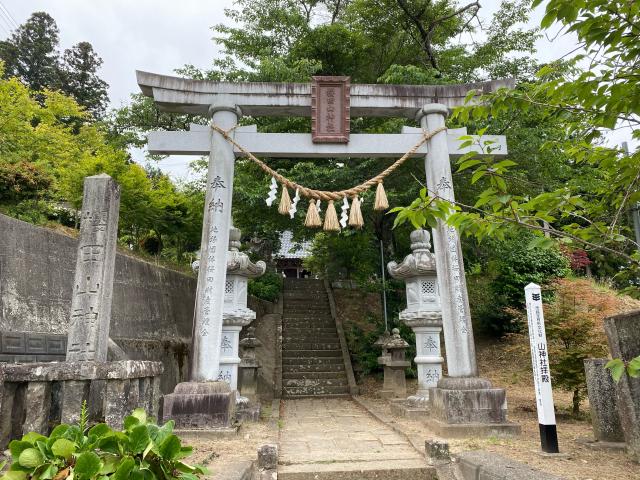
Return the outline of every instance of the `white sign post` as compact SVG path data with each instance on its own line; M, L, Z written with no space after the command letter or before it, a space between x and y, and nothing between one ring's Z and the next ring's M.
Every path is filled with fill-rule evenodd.
M531 283L525 287L525 292L533 374L535 386L540 435L542 451L548 453L559 453L551 380L546 337L541 292L541 286Z

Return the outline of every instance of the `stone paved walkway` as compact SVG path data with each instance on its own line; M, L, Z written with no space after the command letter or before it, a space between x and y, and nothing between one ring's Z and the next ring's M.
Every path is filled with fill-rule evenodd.
M372 478L406 478L398 474L400 470L410 478L431 478L431 471L426 465L426 461L410 444L405 438L371 416L351 399L318 398L308 399L284 400L281 409L281 419L279 465L278 472L282 479L293 479L306 478L303 473L314 474L310 478L368 478L365 474L351 477L349 473L370 471ZM379 477L382 470L394 470L394 475L386 477Z

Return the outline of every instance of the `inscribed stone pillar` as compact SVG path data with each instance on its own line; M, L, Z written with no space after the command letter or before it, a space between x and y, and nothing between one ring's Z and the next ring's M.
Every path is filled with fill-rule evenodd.
M196 382L216 381L219 375L220 351L222 332L227 252L231 214L234 167L235 156L232 145L219 133L211 130L211 146L207 180L201 247L192 348L191 380ZM240 111L232 106L211 106L212 123L226 130L236 126Z
M456 229L439 220L438 225L432 232L442 307L442 315L449 377L477 377L478 373L477 368L475 350L463 261L458 233ZM427 186L430 194L436 194L445 200L455 201L449 156L446 129L429 140L425 164ZM419 111L417 117L423 129L430 132L445 126L445 119L448 111L446 106L439 104L428 104Z
M440 352L440 333L442 329L442 318L440 296L436 270L436 263L434 255L430 250L430 236L428 231L422 229L411 232L411 245L412 253L406 257L400 264L391 261L388 265L388 271L393 278L404 280L406 285L407 308L400 312L399 319L414 331L416 340L416 356L414 360L417 366L418 374L418 389L416 396L426 400L428 396L429 389L435 387L442 375L442 367L443 359Z
M617 404L620 421L627 446L627 452L636 462L640 462L640 378L634 378L625 374L616 385ZM604 323L610 351L612 357L630 361L640 355L640 309L627 313L605 318Z
M242 327L250 324L256 317L255 312L247 307L248 279L260 276L266 271L266 265L263 261L259 261L255 264L251 262L247 254L239 251L241 234L240 230L232 227L230 233L229 250L227 256L222 336L220 347L220 366L217 380L229 383L232 390L236 390L238 383L238 366L241 361L239 354L239 337Z
M72 300L66 359L68 361L89 361L106 362L107 357L117 235L120 193L119 187L113 179L105 174L85 178L78 249Z

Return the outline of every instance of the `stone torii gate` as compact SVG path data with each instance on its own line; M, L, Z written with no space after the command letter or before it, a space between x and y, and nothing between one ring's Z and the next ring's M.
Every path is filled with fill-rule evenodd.
M162 111L207 116L212 123L225 130L233 129L241 116L301 116L313 118L313 134L258 133L256 125L236 127L230 135L239 144L257 156L296 158L337 158L400 157L420 141L422 130L434 131L444 126L449 109L464 104L465 97L471 89L487 92L513 84L508 80L462 85L426 86L390 85L351 85L342 77L319 77L311 84L289 83L236 83L193 80L137 71L137 80L143 94L153 98ZM149 153L176 155L210 155L209 161L193 341L191 382L210 382L218 379L228 237L231 224L231 208L235 157L243 155L218 132L208 126L192 125L190 131L151 132L148 137ZM490 389L489 381L478 379L475 351L461 249L456 229L441 223L433 232L434 245L443 310L443 324L449 375L447 388ZM474 137L474 145L462 147L459 137L466 134L466 128L439 132L415 152L414 157L424 157L428 189L447 199L454 200L450 161L472 150L482 154L480 144L491 139L492 156L501 156L507 153L505 136ZM419 121L422 128L404 127L399 134L349 134L349 116L354 117L400 117Z

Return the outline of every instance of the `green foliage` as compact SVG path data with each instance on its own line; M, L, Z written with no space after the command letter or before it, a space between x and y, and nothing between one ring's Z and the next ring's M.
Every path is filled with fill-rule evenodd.
M283 279L277 272L267 272L263 275L255 279L251 279L248 284L248 290L249 294L266 301L273 302L278 301L283 285Z
M586 376L584 368L584 359L604 356L608 352L602 329L596 327L596 322L601 322L609 306L610 296L599 297L593 294L593 288L590 282L584 280L580 281L559 281L554 285L555 295L554 301L545 307L546 332L549 345L549 357L553 385L573 393L573 414L578 415L581 401L586 397Z
M502 89L455 111L452 122L478 126L477 133L502 131L514 119L535 118L544 128L538 132L538 141L529 138L530 156L505 160L488 155L481 158L470 153L459 160L457 174L467 180L473 195L466 195L451 207L446 221L468 235L482 240L488 237L504 238L508 234L524 230L533 231L537 237L531 244L545 248L555 245L555 239L574 248L584 248L596 259L596 267L615 276L622 287L636 288L640 259L627 211L639 201L640 148L630 152L604 144L602 140L605 131L623 128L635 139L640 138L640 77L637 72L640 61L640 6L638 2L589 0L577 2L569 0L551 0L546 3L546 13L541 27L548 28L555 22L565 31L574 32L585 51L573 57L550 63L537 72L536 78L512 90ZM550 165L549 158L554 158L558 175L553 176L530 164ZM431 203L424 202L406 208L412 210L431 209ZM527 174L533 171L537 175L531 180ZM523 179L529 183L529 188L523 188ZM516 142L517 155L522 145Z
M61 58L58 53L59 41L59 30L54 19L46 12L34 12L25 23L16 29L8 40L0 41L0 60L5 61L5 71L3 76L17 78L32 90L38 92L46 89L59 90L71 96L97 118L103 115L108 102L107 89L109 85L96 74L102 63L102 59L96 53L89 42L81 42L65 51Z
M619 358L610 360L605 366L605 368L609 369L612 377L615 382L619 382L623 375L626 373L629 377L636 378L640 377L640 355L627 362Z
M327 234L323 232L316 235L311 248L311 255L303 261L306 268L330 280L343 279L352 279L364 284L377 273L376 266L379 261L379 248L374 239L365 232L346 230L337 235Z
M501 336L506 333L522 331L523 326L522 320L518 315L514 315L514 310L521 309L524 305L524 287L531 282L545 285L557 278L567 276L570 272L567 260L557 248L542 249L529 247L533 235L525 233L517 236L510 236L503 240L489 239L484 247L488 253L482 259L478 259L478 253L469 252L468 257L480 260L472 271L468 273L468 286L473 319L480 330L494 336Z
M116 431L104 424L98 424L88 429L85 401L79 425L57 425L48 437L32 432L28 433L20 440L14 440L8 445L13 462L7 472L2 476L2 480L74 480L128 480L196 480L207 471L202 467L188 465L182 460L193 452L191 448L182 446L179 438L174 434L172 420L160 427L147 417L143 409L138 409L124 419L124 431Z
M38 100L33 97L35 93L15 78L0 80L0 155L0 209L8 214L33 223L43 223L53 219L69 226L77 226L75 211L81 206L84 177L107 172L121 185L120 214L120 240L125 239L135 250L145 245L144 239L151 237L157 241L155 252L176 261L188 261L185 252L198 250L204 196L198 185L176 185L165 175L150 168L146 169L131 161L125 149L111 142L101 126L91 122L91 117L72 99L60 93L47 90L40 92ZM3 66L0 62L0 78Z

